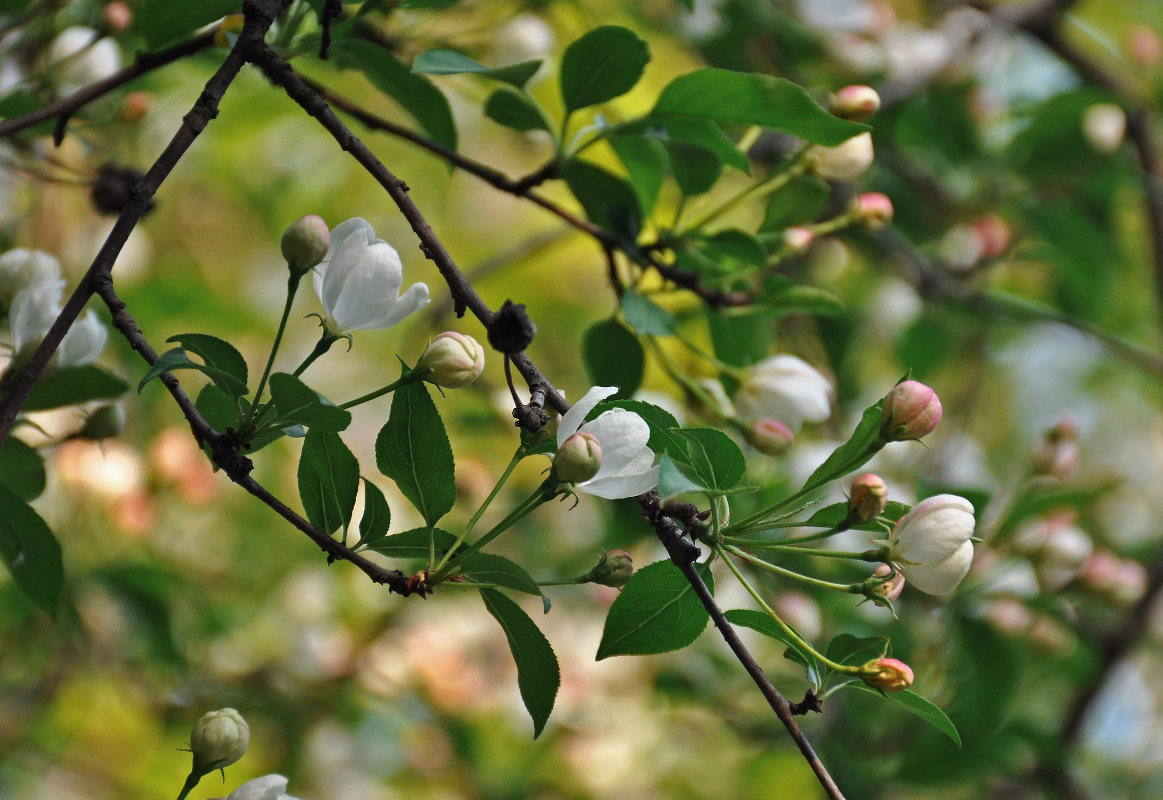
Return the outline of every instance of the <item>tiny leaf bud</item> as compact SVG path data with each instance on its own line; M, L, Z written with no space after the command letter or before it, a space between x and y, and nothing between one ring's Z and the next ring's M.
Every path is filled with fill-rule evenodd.
M445 388L461 388L475 381L483 371L484 363L484 350L474 338L454 331L446 331L436 336L422 355L416 367L426 381Z
M488 327L487 340L492 348L507 355L524 351L532 341L537 329L526 313L524 304L515 304L510 300L506 300L502 307L497 311Z
M888 225L893 219L894 209L891 199L885 194L877 192L868 192L860 195L856 202L856 212L858 221L865 227L872 230L878 230Z
M630 554L624 550L618 549L603 554L598 563L588 574L589 582L619 588L625 585L632 578L634 571L634 566Z
M578 432L568 437L558 450L554 458L554 469L558 478L563 482L576 484L590 480L599 472L602 460L602 450L596 436L586 432Z
M202 775L237 762L246 751L249 740L249 727L241 715L233 707L205 713L196 723L192 730L190 738L190 749L193 754L193 774Z
M102 405L89 415L84 425L76 436L80 438L97 441L118 436L124 428L126 421L125 411L118 405Z
M932 432L940 421L942 416L942 408L939 398L931 388L917 381L906 380L893 387L883 401L881 436L888 441L918 440Z
M894 658L882 658L870 661L863 665L860 677L869 685L882 691L901 691L912 685L914 680L913 670L906 663Z
M330 232L325 221L317 215L306 215L290 225L283 234L280 245L282 253L292 274L301 277L325 259L331 244Z
M746 433L747 441L758 451L766 455L778 455L784 452L794 444L795 437L793 432L781 422L772 418L763 418L751 424Z
M861 121L870 117L878 111L881 105L881 98L874 88L864 85L847 85L833 95L831 102L831 112L837 116L850 120Z
M883 479L872 473L866 473L856 477L851 486L849 504L849 517L856 522L863 523L873 519L884 511L887 501L887 487Z

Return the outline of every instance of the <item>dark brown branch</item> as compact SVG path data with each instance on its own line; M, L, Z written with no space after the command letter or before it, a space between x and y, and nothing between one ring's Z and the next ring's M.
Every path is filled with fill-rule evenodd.
M207 48L212 44L215 31L211 30L192 39L153 53L140 54L131 65L102 80L83 88L68 96L28 113L0 121L0 139L54 118L61 119L58 127L62 127L65 122L82 107L142 75Z

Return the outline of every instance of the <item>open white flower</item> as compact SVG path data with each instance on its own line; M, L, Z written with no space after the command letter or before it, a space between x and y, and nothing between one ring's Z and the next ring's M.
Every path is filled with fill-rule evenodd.
M37 347L60 313L64 282L47 276L38 278L19 292L13 300L10 317L13 351L17 359L30 356L33 349ZM85 316L77 319L63 337L51 363L54 368L80 366L94 362L101 355L108 338L108 330L92 312L86 312Z
M796 356L781 354L767 359L755 365L736 394L735 405L741 419L752 421L768 418L784 423L792 432L798 431L805 421L815 423L822 422L830 416L833 391L832 383L822 374L806 362Z
M971 538L975 528L974 508L969 501L956 495L942 494L925 499L897 521L889 540L889 559L900 567L908 582L921 591L933 595L944 595L953 591L969 571L974 553Z
M297 800L286 793L288 779L282 775L274 774L269 774L246 782L231 792L225 800Z
M49 46L47 57L51 69L56 72L56 81L59 93L64 96L110 76L119 70L121 65L121 53L116 41L108 37L101 38L98 32L90 28L74 25L62 31Z
M0 255L0 315L7 312L12 305L17 294L34 283L57 283L61 281L61 271L59 263L51 254L41 251L22 248L15 248Z
M415 283L402 295L398 294L403 283L402 264L397 251L386 242L376 237L374 229L366 220L356 217L339 224L331 233L331 247L325 259L314 268L313 285L324 309L324 327L332 333L341 336L360 330L381 329L391 327L429 302L429 289L424 283Z
M659 468L654 465L654 454L647 445L650 433L649 426L638 414L622 409L612 409L603 413L593 420L584 422L587 415L600 402L618 391L617 387L593 387L561 418L557 433L557 443L559 448L574 434L580 432L589 434L597 439L601 450L601 467L593 477L575 486L579 491L607 499L632 497L657 487Z

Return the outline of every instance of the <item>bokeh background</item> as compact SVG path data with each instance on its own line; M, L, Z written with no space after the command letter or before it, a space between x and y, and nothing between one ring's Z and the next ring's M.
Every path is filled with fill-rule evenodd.
M1152 0L977 4L872 0L577 2L465 2L384 4L375 22L403 61L433 47L455 47L490 65L545 57L531 90L551 110L560 108L554 68L566 44L597 24L624 24L649 41L653 58L639 87L599 110L612 120L646 110L670 78L707 64L791 77L820 98L849 83L876 85L885 105L872 122L878 160L866 175L788 213L808 220L840 210L857 189L887 192L897 211L887 232L821 237L785 271L844 300L843 314L761 319L764 348L799 354L835 378L839 396L832 421L806 431L785 457L748 453L753 480L795 487L851 429L860 412L908 370L940 393L946 419L925 444L892 444L873 464L904 503L947 489L974 500L982 542L972 575L947 603L905 590L896 613L760 579L780 610L819 645L839 632L887 636L917 674L915 689L948 711L965 743L960 751L931 727L870 695L840 692L802 724L850 798L1157 797L1163 790L1163 726L1159 726L1163 612L1157 609L1163 469L1159 319L1163 255L1151 249L1163 212L1150 207L1163 82L1163 6ZM36 504L65 548L68 610L53 624L0 575L0 797L24 800L175 797L188 769L189 728L204 711L232 705L250 721L250 752L220 780L209 776L190 797L221 797L247 778L280 771L296 797L330 800L413 798L750 798L823 796L777 721L713 631L680 653L593 661L612 588L552 588L553 612L537 618L562 662L562 688L545 734L533 741L503 634L469 590L401 600L342 563L330 566L307 540L211 469L159 383L124 398L129 424L116 441L52 443L25 429L51 463L49 490ZM277 242L287 223L312 212L334 224L361 215L401 251L406 278L432 287L433 304L393 330L360 333L313 366L307 376L338 400L387 384L442 329L484 337L475 321L458 319L405 222L376 184L281 93L251 69L230 89L217 118L168 180L116 265L117 286L152 343L192 330L229 339L260 369L279 320L286 277ZM572 399L590 386L579 352L584 330L616 309L600 248L541 210L500 193L401 140L373 132L363 138L410 187L412 196L486 303L523 302L540 329L529 354ZM144 169L158 155L226 50L217 47L139 80L83 109L60 148L42 131L0 143L0 245L36 247L59 256L71 280L83 274L112 223L88 199L96 168L109 161ZM604 548L627 548L640 566L665 556L634 504L583 497L579 505L543 507L499 542L540 580L586 572ZM112 37L125 64L142 41L98 2L0 3L0 98L30 88L43 101L70 88L44 55L58 32L80 24ZM446 527L462 524L488 492L516 445L500 361L493 353L481 381L436 399L456 452L459 501ZM547 140L502 129L479 113L487 85L460 75L435 80L453 105L463 153L519 177L552 156ZM414 512L374 466L373 440L389 411L387 398L359 408L344 438L390 501L394 532L416 527ZM355 72L338 72L304 51L295 66L388 119L410 119ZM256 456L256 477L294 502L297 443L282 440ZM279 365L295 366L318 337L315 296L299 294ZM747 637L765 669L792 700L807 684L773 642ZM699 419L659 368L649 367L643 396L690 421ZM146 370L124 342L112 337L100 363L135 384ZM668 301L695 342L709 337L696 302L679 294ZM536 485L544 464L524 463L492 516ZM33 417L55 439L79 426L77 409ZM756 170L788 150L788 141L764 137L752 150ZM724 574L718 592L724 608L748 604ZM730 218L739 227L765 225L762 206ZM837 564L822 574L854 581L857 567ZM746 179L732 174L714 191L723 197ZM546 194L570 205L568 192L551 182ZM694 375L708 367L675 349Z

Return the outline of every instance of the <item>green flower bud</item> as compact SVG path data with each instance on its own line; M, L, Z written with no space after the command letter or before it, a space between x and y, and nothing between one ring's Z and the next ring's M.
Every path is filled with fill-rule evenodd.
M634 567L630 554L624 550L618 549L602 555L598 563L588 574L589 582L619 588L625 585L633 577Z
M281 250L291 272L294 276L302 276L325 259L331 244L331 235L325 221L317 215L306 215L290 225L285 231L281 240Z
M582 483L594 477L600 469L602 461L602 450L598 440L592 433L578 432L568 437L555 454L553 467L559 480L568 483Z
M249 740L249 727L241 715L233 707L205 713L195 724L190 737L190 749L193 754L193 774L203 775L215 770L228 766L238 761L246 751Z
M118 405L105 405L98 408L89 415L84 425L77 435L80 438L97 441L118 436L124 428L126 421L125 411Z

